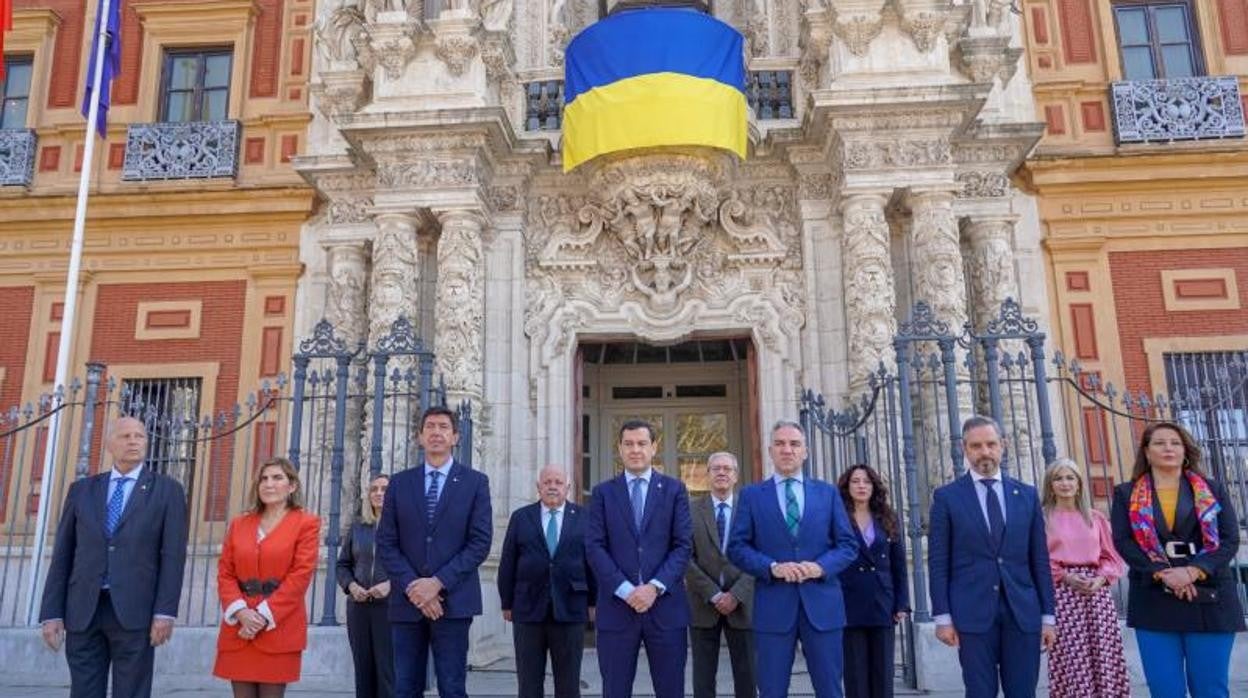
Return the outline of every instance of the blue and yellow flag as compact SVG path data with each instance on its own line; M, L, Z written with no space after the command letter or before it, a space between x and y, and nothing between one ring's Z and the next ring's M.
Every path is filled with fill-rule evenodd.
M603 154L634 148L677 145L699 145L726 149L744 158L747 144L746 85L742 35L730 26L706 14L687 9L655 8L624 11L591 25L572 40L565 51L565 102L562 149L564 172Z

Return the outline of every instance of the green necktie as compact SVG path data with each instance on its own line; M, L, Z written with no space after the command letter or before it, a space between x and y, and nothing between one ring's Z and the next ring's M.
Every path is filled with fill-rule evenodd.
M785 521L790 535L796 537L798 532L798 526L800 519L800 511L794 489L795 478L785 478Z
M546 528L546 543L550 556L554 557L558 542L558 532L556 518L557 509L549 509L550 516Z

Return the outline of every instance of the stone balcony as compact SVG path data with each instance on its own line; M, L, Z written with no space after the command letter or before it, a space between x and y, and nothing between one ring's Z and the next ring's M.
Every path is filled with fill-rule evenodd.
M1236 75L1152 80L1130 80L1111 83L1111 103L1114 114L1115 135L1118 144L1143 143L1162 143L1180 140L1198 140L1240 137L1245 136L1244 111Z
M33 129L0 129L0 186L17 186L30 187L33 177L37 138Z
M238 171L241 123L233 120L218 121L130 124L128 128L122 179L128 181L140 181L235 177Z

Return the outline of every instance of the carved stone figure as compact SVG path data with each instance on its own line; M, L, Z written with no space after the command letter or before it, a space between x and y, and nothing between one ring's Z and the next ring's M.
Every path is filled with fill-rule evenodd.
M914 281L915 300L926 300L936 312L936 317L947 322L954 328L961 328L967 318L966 289L957 223L952 212L952 192L937 191L910 195L910 205L913 217L911 232L911 274Z
M848 341L849 376L852 385L861 386L869 374L877 369L882 361L886 366L893 363L891 344L896 331L894 277L891 260L890 229L884 213L885 198L878 193L852 194L842 204L843 227L842 248L846 318Z
M435 318L435 352L437 368L446 385L449 400L453 405L466 398L478 404L483 396L484 286L482 223L475 213L464 211L452 211L441 214L442 230L437 246L438 276Z

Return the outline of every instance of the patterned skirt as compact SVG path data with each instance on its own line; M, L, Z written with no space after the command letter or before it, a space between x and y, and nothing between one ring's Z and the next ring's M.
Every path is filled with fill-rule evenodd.
M1063 583L1057 583L1056 590L1057 641L1049 656L1048 669L1050 698L1122 698L1130 695L1130 687L1117 613L1108 587L1102 587L1091 595L1081 593ZM1092 576L1097 572L1094 566L1072 566L1065 571Z

